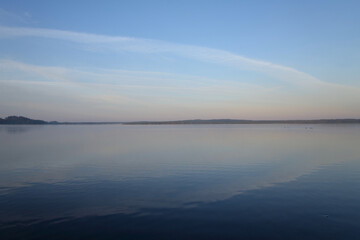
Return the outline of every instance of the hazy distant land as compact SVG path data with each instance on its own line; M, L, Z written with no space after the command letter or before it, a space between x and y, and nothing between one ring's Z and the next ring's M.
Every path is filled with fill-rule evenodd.
M59 124L63 125L68 124L119 124L123 122L64 122L52 121L36 120L21 116L9 116L5 118L4 119L0 118L0 124L20 125L25 125L29 124L34 125L55 124Z
M164 121L145 121L123 122L64 122L52 121L36 120L21 116L10 116L3 119L0 117L0 124L17 125L29 125L27 124L36 125L47 125L51 124L54 125L59 124L63 125L70 124L114 124L137 125L167 125L190 124L360 124L360 119L326 119L304 120L249 120L227 119L214 119L204 120L200 119L188 120Z
M339 124L348 123L360 123L360 119L329 119L307 120L249 120L227 119L213 119L207 120L198 119L194 120L188 120L166 121L149 121L129 122L122 123L129 125L150 125L173 124L325 124L330 123L335 124L335 123Z

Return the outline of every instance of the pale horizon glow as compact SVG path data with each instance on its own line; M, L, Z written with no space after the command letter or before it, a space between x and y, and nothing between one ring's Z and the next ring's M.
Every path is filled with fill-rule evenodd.
M0 40L1 44L0 65L0 119L10 115L21 115L38 119L64 121L128 121L151 120L212 119L247 119L256 120L275 119L284 120L299 119L360 118L360 87L356 70L340 68L334 69L330 63L328 67L322 63L318 66L306 63L316 58L326 60L327 55L307 56L298 51L299 59L305 59L304 63L295 58L287 65L278 63L279 59L275 48L272 56L278 60L271 61L268 55L263 60L259 58L260 52L254 50L254 58L247 52L245 57L237 50L230 51L232 46L235 50L236 45L223 45L224 49L210 45L184 44L181 40L173 42L159 38L139 37L131 37L125 34L120 35L116 33L109 35L92 31L80 31L66 30L56 27L32 27L33 22L14 21L15 14L0 7ZM334 79L321 69L328 69L336 75L348 76L344 79ZM288 46L284 43L282 48L278 48L278 53ZM305 71L298 69L309 69L317 75ZM340 60L335 57L334 62Z

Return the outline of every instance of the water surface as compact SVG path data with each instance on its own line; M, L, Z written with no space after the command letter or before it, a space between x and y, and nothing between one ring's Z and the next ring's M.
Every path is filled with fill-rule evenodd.
M0 235L3 239L203 239L356 239L360 234L360 125L192 125L136 126L114 125L55 125L51 126L0 126Z

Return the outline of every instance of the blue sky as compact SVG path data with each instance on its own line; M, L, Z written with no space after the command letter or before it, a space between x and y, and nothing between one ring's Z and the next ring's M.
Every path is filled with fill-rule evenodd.
M48 120L71 121L107 121L162 120L204 118L277 119L360 118L360 26L360 1L105 1L7 1L0 2L0 117L11 115L21 115Z

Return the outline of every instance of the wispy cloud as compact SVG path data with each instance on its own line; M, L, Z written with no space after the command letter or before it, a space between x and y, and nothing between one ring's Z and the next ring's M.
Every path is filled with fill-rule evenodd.
M0 72L1 74L0 81L2 80L35 84L49 84L58 83L62 84L66 83L75 86L80 86L84 88L92 88L98 90L122 90L124 94L136 91L142 92L149 90L152 96L155 92L160 93L161 92L169 94L179 93L196 94L209 94L213 97L225 95L229 97L238 95L246 92L250 89L257 92L263 92L270 91L275 88L265 87L253 84L213 79L195 76L160 72L138 71L133 71L114 69L109 69L93 68L87 71L63 67L41 66L9 60L0 59Z
M54 107L68 113L72 107L89 115L94 109L108 120L120 120L114 114L122 116L126 115L128 120L148 119L155 115L158 119L181 118L191 118L195 117L212 118L230 117L237 118L306 118L311 115L315 118L343 116L354 118L359 111L360 93L359 89L348 86L320 82L314 83L311 88L289 89L269 87L232 81L227 81L167 73L153 72L130 71L113 69L92 69L88 71L62 67L54 67L33 65L9 60L0 60L0 75L1 93L0 100L4 103L18 103L18 107L12 105L13 110L31 104L31 109L37 109L41 105L41 111L52 112ZM70 113L76 115L76 111Z
M275 77L282 81L293 82L300 84L309 84L321 82L320 80L308 74L292 68L264 61L260 61L229 52L217 49L189 45L179 44L156 40L102 35L77 32L50 29L32 28L6 27L0 25L0 37L36 37L56 39L70 41L85 44L97 44L97 47L108 49L112 51L124 51L151 54L152 53L169 53L197 60L207 62L230 66L237 68L262 72Z

